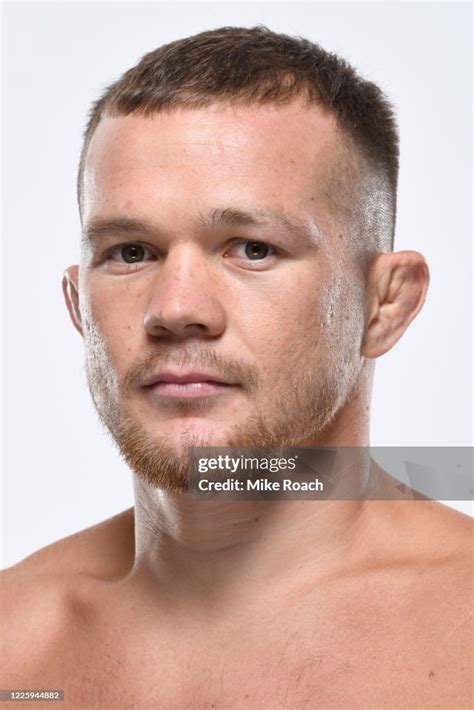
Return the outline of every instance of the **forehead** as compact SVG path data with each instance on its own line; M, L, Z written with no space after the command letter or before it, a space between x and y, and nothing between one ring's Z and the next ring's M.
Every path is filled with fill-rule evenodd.
M138 212L141 217L150 217L159 209L163 218L182 218L189 212L218 206L256 204L269 209L276 208L296 212L312 208L322 210L325 187L337 164L342 139L333 116L317 107L295 102L284 106L228 106L214 105L198 109L176 109L147 116L133 115L103 118L92 137L85 162L84 181L83 216L85 221L100 214Z

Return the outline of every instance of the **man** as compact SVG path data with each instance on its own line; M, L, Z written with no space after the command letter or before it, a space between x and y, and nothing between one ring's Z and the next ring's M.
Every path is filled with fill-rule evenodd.
M393 252L398 162L397 130L390 105L377 87L361 78L344 61L305 40L275 34L264 28L223 28L166 45L149 54L106 91L91 111L77 180L83 233L80 265L67 268L62 285L72 322L85 340L87 380L97 412L134 474L135 508L48 547L4 573L5 640L3 688L63 688L68 708L461 708L470 706L469 519L432 501L383 500L391 478L381 473L378 495L367 501L363 471L351 472L352 500L197 501L186 495L190 446L365 447L369 444L369 410L374 360L393 346L422 307L429 273L423 257L414 251Z

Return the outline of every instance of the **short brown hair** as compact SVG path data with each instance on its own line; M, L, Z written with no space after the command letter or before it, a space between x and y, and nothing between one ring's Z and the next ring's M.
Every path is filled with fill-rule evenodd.
M349 194L351 220L358 225L357 231L351 228L352 236L371 250L392 249L395 223L399 154L398 132L392 106L379 88L373 83L364 79L343 59L306 39L275 33L262 26L250 28L225 27L205 32L164 45L145 55L140 62L107 88L99 99L93 104L85 132L79 167L77 188L80 208L85 158L92 135L102 117L135 114L147 115L176 107L199 108L218 102L235 102L251 104L286 103L300 96L332 112L347 141L346 154L349 158L344 176L338 168L338 182L345 195L345 205ZM373 182L358 180L359 188L354 187L355 165L358 177L371 173ZM344 210L344 201L339 198L338 205Z

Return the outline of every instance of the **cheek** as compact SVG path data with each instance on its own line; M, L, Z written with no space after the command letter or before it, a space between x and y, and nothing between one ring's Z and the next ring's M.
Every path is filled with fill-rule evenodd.
M120 371L125 368L133 357L137 347L139 316L140 311L130 301L130 295L123 287L115 288L105 288L98 283L94 279L90 279L84 292L86 296L81 304L81 309L84 325L84 332L87 350L93 352L103 361L107 361L114 370Z
M300 273L292 275L292 279L281 279L275 288L267 289L261 294L261 298L241 309L241 330L240 335L252 353L262 370L262 376L270 366L274 371L286 370L292 367L303 366L308 357L309 353L317 349L323 326L323 315L321 305L321 294L313 273L306 277Z

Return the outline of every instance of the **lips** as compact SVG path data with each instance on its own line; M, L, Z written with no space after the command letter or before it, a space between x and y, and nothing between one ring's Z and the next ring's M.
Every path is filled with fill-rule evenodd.
M180 373L168 371L155 374L146 380L145 379L144 386L151 387L161 383L165 383L181 385L204 383L210 383L226 385L237 384L229 382L224 379L209 373L199 372L194 371L186 373Z
M210 373L200 372L195 371L186 373L180 372L163 371L152 376L145 381L144 386L149 392L154 393L159 396L170 398L182 398L205 397L222 393L230 390L236 387L237 383L227 381L217 376Z

